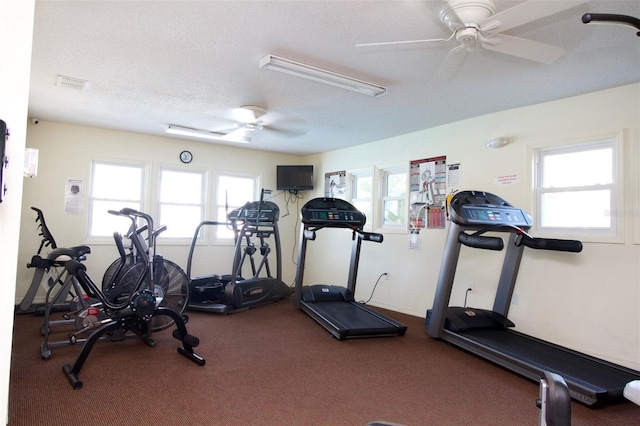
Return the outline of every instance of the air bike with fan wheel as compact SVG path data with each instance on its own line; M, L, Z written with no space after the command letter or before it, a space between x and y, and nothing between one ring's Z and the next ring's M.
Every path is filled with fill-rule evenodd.
M78 375L96 342L103 340L119 340L128 336L137 336L150 346L156 345L151 332L162 330L174 325L173 337L181 341L182 345L178 347L178 352L198 365L205 365L205 360L193 352L193 348L199 344L199 339L188 333L186 327L187 317L183 314L188 296L188 278L178 266L155 253L155 238L166 227L154 228L152 219L149 215L129 208L118 211L109 211L109 213L129 218L132 223L129 234L133 248L128 256L121 239L115 238L121 256L115 267L108 270L101 290L87 274L85 264L72 260L65 263L65 269L76 278L83 290L90 306L77 313L77 323L79 331L70 335L69 344L81 343L77 337L83 333L90 333L86 339L82 339L83 346L73 365L65 365L62 369L75 390L84 386ZM147 223L139 229L136 223L140 220ZM142 235L146 230L146 238Z
M302 226L300 236L294 300L295 305L310 316L337 339L384 336L403 336L408 328L403 324L376 311L363 304L355 301L354 296L362 241L383 242L383 235L376 233L365 232L363 228L366 222L366 216L349 203L341 199L327 198L316 198L306 203L301 210ZM322 284L303 286L307 242L315 240L317 232L328 228L339 228L352 232L352 246L348 279L346 287Z
M530 215L496 195L480 191L462 191L453 196L449 205L450 221L433 306L426 314L426 328L429 336L441 339L487 359L537 382L547 371L563 377L572 398L586 405L599 404L622 398L625 385L631 381L640 379L640 372L599 359L513 330L514 324L507 317L524 248L578 253L582 250L582 242L573 240L535 238L527 233L533 223ZM462 307L449 307L449 301L462 245L470 248L500 251L504 246L503 239L496 234L509 234L507 247L492 310Z
M235 243L231 274L211 274L194 277L190 279L190 297L187 309L200 311L225 314L254 307L291 296L291 289L282 280L282 266L280 240L278 227L279 211L277 204L263 199L272 191L263 189L259 201L250 202L228 213L228 222L204 221L196 228L189 252L187 266L187 275L191 277L194 252L201 229L207 226L224 226L233 229ZM276 263L274 276L268 257L274 254ZM250 275L243 279L243 271L249 269Z

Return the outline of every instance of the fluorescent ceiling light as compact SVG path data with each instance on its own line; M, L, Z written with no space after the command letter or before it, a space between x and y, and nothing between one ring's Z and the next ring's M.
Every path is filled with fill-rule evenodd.
M322 83L349 90L359 93L375 97L385 94L387 90L385 87L343 75L337 73L276 56L268 54L259 61L259 67L270 69Z
M225 141L240 143L246 143L250 142L250 139L245 137L239 138L232 138L223 133L213 132L202 130L178 126L170 124L166 129L166 133L190 137L194 137L199 138L212 140Z

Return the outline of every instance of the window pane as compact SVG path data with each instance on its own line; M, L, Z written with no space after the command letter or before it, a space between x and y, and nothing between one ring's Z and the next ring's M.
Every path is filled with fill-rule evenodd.
M354 198L359 199L371 199L372 195L372 177L358 177L356 181L356 186L355 191Z
M613 148L604 148L577 152L546 155L542 158L543 162L542 167L542 186L546 188L556 188L582 186L611 184L613 181Z
M254 201L255 195L254 191L255 179L253 178L228 176L219 176L218 189L217 204L223 206L227 204L231 207L239 207L248 202ZM226 220L226 214L224 217Z
M190 173L162 170L161 176L160 201L182 204L200 204L202 196L202 174L198 173Z
M387 180L386 195L389 197L404 197L406 190L406 173L397 173L395 174L390 174L387 176Z
M541 197L541 226L546 227L553 227L576 228L582 227L595 228L609 228L611 225L611 192L608 190L593 190L595 191L564 192L544 193Z
M128 207L136 210L140 210L140 202L128 202L124 205L122 201L108 201L94 200L91 215L91 235L103 237L108 236L112 236L115 231L125 236L131 225L131 221L125 217L109 214L107 210L113 210L118 211L125 207Z
M232 239L234 238L234 234L232 228L225 226L219 225L215 227L216 233L217 238ZM227 218L227 212L224 207L218 208L218 222L226 222Z
M367 200L354 200L353 205L360 211L364 213L367 219L368 224L371 218L371 202Z
M192 238L197 226L201 221L201 209L200 205L195 206L173 205L165 204L161 206L160 215L162 223L155 225L166 225L167 229L161 234L161 237L176 238Z
M92 197L105 199L136 200L140 200L141 196L142 178L142 168L104 164L94 164L92 187Z
M405 205L404 200L388 200L384 202L384 212L383 225L401 225L404 223Z
M217 221L224 222L227 220L227 212L242 206L248 202L257 201L255 191L257 178L219 175L218 180L217 203ZM216 238L223 239L232 239L234 236L231 230L223 226L216 226Z

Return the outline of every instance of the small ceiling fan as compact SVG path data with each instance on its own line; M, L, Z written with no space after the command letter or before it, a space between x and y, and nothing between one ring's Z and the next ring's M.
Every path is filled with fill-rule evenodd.
M276 132L281 135L287 137L294 137L305 133L298 120L279 120L276 115L267 112L264 107L256 105L244 105L231 111L231 118L234 122L233 126L214 130L210 133L221 135L217 139L224 141L239 142L243 143L250 142L256 132L263 131ZM277 122L286 124L284 126L276 124Z
M448 38L427 39L358 44L357 47L383 46L387 45L445 43L452 41L458 43L449 53L445 60L448 69L458 65L468 52L484 49L522 58L540 63L549 64L556 60L564 54L564 49L560 47L504 34L501 32L562 12L586 2L584 1L527 1L495 14L496 5L494 0L447 0L442 4L439 14L440 21L448 27L451 32Z
M263 107L255 105L245 105L232 110L232 116L235 122L234 127L214 130L214 133L221 134L220 138L221 140L241 142L250 142L255 131L264 129L265 125L264 121L259 118L266 114L266 109Z

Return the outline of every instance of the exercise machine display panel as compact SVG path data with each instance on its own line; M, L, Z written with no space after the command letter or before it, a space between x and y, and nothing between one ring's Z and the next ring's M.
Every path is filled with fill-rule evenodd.
M449 206L451 220L457 224L469 226L492 226L501 225L516 226L526 228L531 227L533 222L529 215L521 209L515 207L504 200L492 194L480 191L464 191L454 196Z
M366 222L366 217L364 213L358 210L352 205L344 200L331 198L317 198L310 201L303 206L301 210L302 222L306 224L311 224L319 226L344 227L350 227L363 228Z
M279 217L279 209L278 205L270 201L256 201L247 204L230 212L228 218L230 222L239 221L270 223L274 223L278 221Z

